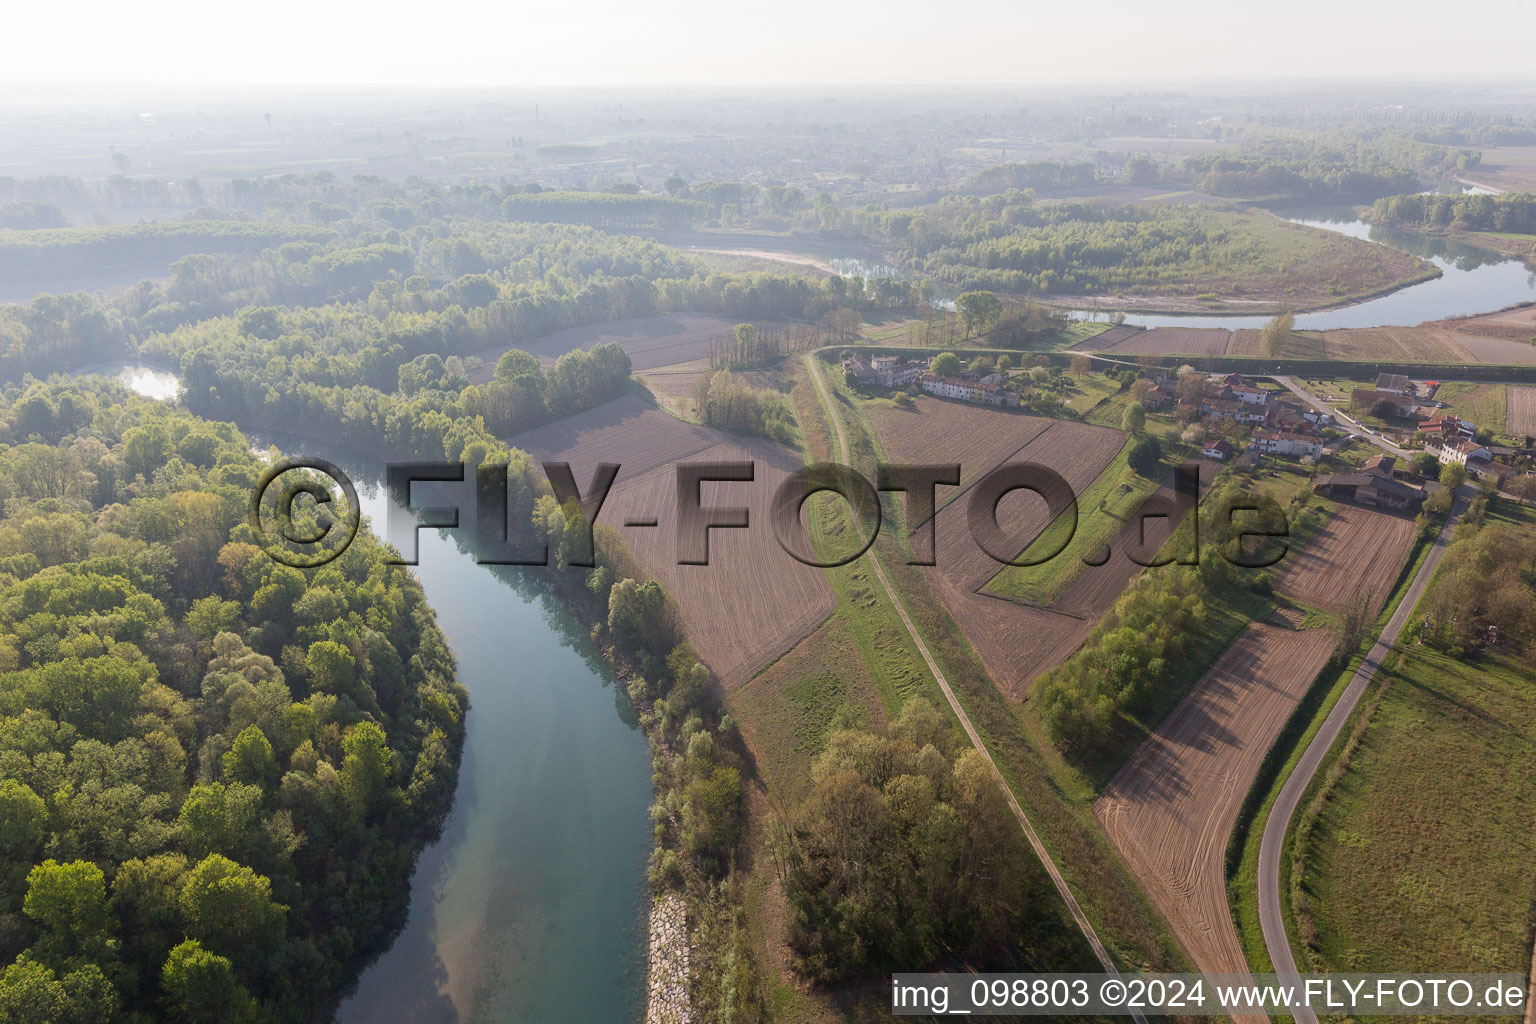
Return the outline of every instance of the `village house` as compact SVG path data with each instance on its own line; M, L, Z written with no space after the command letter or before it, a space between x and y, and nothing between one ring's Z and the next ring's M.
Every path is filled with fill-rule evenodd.
M1456 464L1466 466L1470 469L1476 468L1471 463L1478 462L1491 462L1492 454L1488 448L1474 441L1465 439L1443 440L1439 438L1426 439L1426 449L1437 456L1438 461L1443 465Z
M1245 403L1257 405L1266 405L1269 401L1270 393L1266 390L1247 384L1240 384L1227 387L1223 397L1229 397Z
M1442 444L1459 440L1472 440L1476 433L1476 425L1468 421L1452 416L1436 415L1420 423L1418 429L1426 435L1426 446L1432 439Z
M1233 420L1240 423L1255 424L1263 423L1266 418L1266 410L1235 399L1207 398L1202 402L1201 411L1206 417L1215 420Z
M1231 458L1234 452L1233 446L1224 438L1209 439L1204 443L1201 453L1204 457L1220 461L1226 461Z
M928 372L919 378L923 391L942 397L958 399L964 401L1008 407L1018 407L1021 403L1020 395L996 384L986 384L942 377Z
M1145 409L1156 409L1164 407L1173 402L1175 397L1174 392L1160 384L1153 384L1147 391L1142 403Z
M926 372L925 364L917 360L900 361L896 356L876 356L870 363L876 379L887 389L894 389L910 383Z
M1386 402L1396 407L1398 415L1405 416L1412 414L1414 403L1412 398L1399 392L1382 390L1362 389L1354 389L1351 393L1351 404L1368 412L1373 410L1381 403Z
M1251 448L1266 454L1299 457L1309 456L1314 457L1321 455L1324 445L1323 439L1315 436L1291 432L1280 432L1261 429L1255 432L1250 443Z

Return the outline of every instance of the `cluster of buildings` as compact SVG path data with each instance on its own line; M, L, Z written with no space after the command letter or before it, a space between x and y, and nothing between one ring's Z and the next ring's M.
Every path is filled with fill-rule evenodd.
M875 383L892 390L917 384L924 392L942 397L976 403L1015 408L1023 403L1020 394L1005 387L1006 377L1001 372L984 375L965 374L960 377L943 377L930 372L927 363L920 360L902 360L895 356L876 356L866 361L855 354L842 361L842 370L862 383Z
M1211 377L1196 410L1191 401L1185 404L1189 419L1201 418L1208 422L1232 422L1253 428L1248 448L1255 453L1299 457L1320 457L1326 444L1323 430L1333 422L1331 416L1273 391L1258 387L1237 372ZM1231 443L1223 438L1208 440L1201 452L1208 457L1227 462L1235 452ZM1154 388L1167 388L1171 382L1154 382Z

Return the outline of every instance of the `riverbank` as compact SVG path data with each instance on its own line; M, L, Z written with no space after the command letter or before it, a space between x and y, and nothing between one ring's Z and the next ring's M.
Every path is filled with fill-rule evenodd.
M688 987L691 947L686 918L686 902L678 893L659 895L653 902L650 917L646 1024L694 1024Z

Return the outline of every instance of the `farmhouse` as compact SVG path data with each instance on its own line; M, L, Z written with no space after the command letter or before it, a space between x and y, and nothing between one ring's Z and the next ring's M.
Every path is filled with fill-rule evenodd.
M942 377L927 372L919 377L923 391L942 397L953 398L964 401L1008 407L1017 407L1022 402L1018 394L995 384L986 384Z
M1323 440L1318 437L1297 433L1259 430L1254 433L1250 446L1265 454L1293 456L1310 456L1315 457L1321 454L1324 446Z
M1232 420L1242 423L1257 424L1265 422L1266 412L1262 409L1236 399L1209 398L1202 402L1201 412L1212 420Z
M1441 464L1457 464L1466 466L1470 469L1475 468L1472 463L1476 461L1487 462L1491 461L1492 455L1488 448L1474 441L1461 439L1451 440L1443 440L1436 438L1426 439L1426 450L1435 454Z
M1160 384L1155 384L1147 390L1142 405L1147 409L1155 409L1164 407L1174 401L1174 395L1172 391Z
M1354 389L1351 393L1351 404L1357 408L1372 410L1378 405L1384 402L1396 407L1399 415L1406 415L1412 412L1414 404L1413 399L1400 392L1365 389Z
M1312 484L1316 493L1333 498L1356 501L1361 504L1401 511L1413 510L1423 501L1424 493L1421 489L1391 478L1392 476L1371 472L1348 474L1327 474L1317 477Z
M1383 392L1394 392L1401 395L1412 397L1416 392L1414 385L1404 374L1382 373L1377 376L1376 390Z
M894 389L905 385L916 379L924 373L927 367L919 360L900 361L896 356L877 356L871 362L873 373L882 385L888 389Z

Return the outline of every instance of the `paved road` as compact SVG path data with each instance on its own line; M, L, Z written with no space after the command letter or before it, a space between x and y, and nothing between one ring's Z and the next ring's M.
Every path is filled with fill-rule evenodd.
M1315 409L1331 415L1338 421L1344 424L1351 435L1365 440L1402 459L1406 459L1412 456L1411 452L1392 443L1381 436L1365 427L1343 412L1331 407L1296 383L1293 377L1282 375L1276 375L1271 378L1285 387Z
M888 581L872 546L865 555L880 585L974 747L984 757L996 776L1011 810L1030 844L1106 973L1119 975L1114 963L1014 795L949 684ZM833 398L825 386L815 354L806 354L805 359L809 374L816 386L836 434L840 461L848 465L848 447L840 416ZM1145 1016L1137 1009L1130 1012L1138 1024L1148 1024Z
M1260 923L1265 944L1277 974L1294 980L1298 972L1284 925L1280 873L1286 834L1302 797L1331 746L1335 742L1383 660L1391 650L1429 582L1444 553L1452 527L1467 505L1465 487L1392 617L1290 775L1271 809L1261 840L1258 879ZM1293 1015L1297 1024L1317 1024L1317 1017L1309 1010L1300 1010Z

